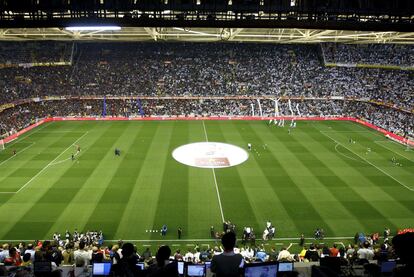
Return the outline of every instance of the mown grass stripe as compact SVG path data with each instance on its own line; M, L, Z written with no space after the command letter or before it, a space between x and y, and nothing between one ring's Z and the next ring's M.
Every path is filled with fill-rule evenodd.
M158 242L177 238L176 229L180 224L184 229L184 239L198 238L205 239L209 237L208 227L213 223L218 231L222 228L210 170L191 168L179 164L171 158L171 151L179 145L204 139L200 121L188 122L159 122L145 158L133 157L128 163L122 159L114 160L110 141L118 141L119 136L128 125L138 129L142 123L147 128L152 128L155 122L55 122L41 132L35 133L15 147L37 142L18 159L4 163L5 174L11 172L0 186L18 187L54 158L83 133L90 130L79 158L80 164L62 163L53 166L53 170L44 172L27 189L16 195L0 195L0 239L50 238L50 232L93 227L99 219L92 216L109 182L118 183L121 188L124 183L132 188L122 204L116 196L119 213L107 214L108 222L115 225L106 232L107 224L100 225L108 239L131 239L142 240L154 238ZM287 133L287 129L274 126L269 131L264 122L226 122L207 121L208 137L217 135L217 139L244 147L248 141L255 145L272 140L272 148L262 149L245 163L231 169L220 169L224 176L217 176L225 214L238 225L238 230L248 224L256 229L258 237L263 229L263 221L273 214L272 209L282 209L276 213L279 221L271 219L276 224L277 236L296 237L303 229L310 238L315 227L323 227L327 234L353 235L363 220L369 221L364 229L380 231L385 227L395 228L412 227L414 214L414 195L407 193L369 164L359 163L341 156L335 151L333 142L323 136L318 130L325 130L332 136L346 144L350 133L357 142L352 149L363 156L366 147L371 147L375 155L367 156L381 167L400 178L406 178L411 183L414 176L406 162L402 168L393 168L387 156L393 154L372 141L379 140L379 136L364 127L346 122L297 122L297 128L293 131L294 141ZM163 223L167 223L170 229L166 239L162 239L159 233L154 234L144 233L143 224L159 229ZM139 158L144 159L137 178L127 174ZM366 203L381 214L377 220L372 213L364 213ZM348 208L357 214L344 213L345 207L340 201L345 201ZM308 211L306 201L311 201L314 211ZM342 152L353 157L353 153L341 148ZM333 232L324 226L324 219L332 228ZM328 189L321 187L327 184L336 186ZM303 193L298 195L295 183ZM109 195L104 201L111 205ZM337 214L343 214L345 218L337 218ZM222 192L221 187L227 190L226 194ZM105 217L103 212L96 217ZM125 170L116 167L121 164ZM304 164L297 163L299 158Z
M189 172L188 177L189 186L188 211L188 229L183 231L183 238L187 238L202 237L206 238L210 236L209 230L210 226L214 226L215 230L220 230L222 226L221 214L218 202L212 170L204 168L188 167ZM189 139L188 143L202 142L206 141L202 122L198 121L193 121L189 126ZM221 185L217 183L219 187Z
M313 198L312 202L323 218L335 233L330 235L337 235L343 233L343 228L350 224L356 228L363 229L362 226L351 212L345 206L341 205L335 190L325 186L327 182L332 183L336 188L344 186L334 173L327 167L321 163L319 158L312 154L305 148L302 145L301 141L311 145L314 152L319 152L316 146L295 130L290 135L283 129L271 129L260 125L256 129L261 135L269 141L276 141L281 136L288 136L289 141L285 143L275 143L271 144L272 149L277 149L277 153L283 151L290 153L283 158L289 160L290 167L286 169L296 183L300 184L302 189L309 197ZM335 209L331 209L334 204ZM268 136L273 136L273 139Z
M73 231L74 229L83 230L96 206L103 194L115 171L121 164L121 159L114 159L114 151L113 146L116 145L126 151L126 147L133 142L124 143L132 136L136 136L141 130L141 126L133 127L128 126L116 142L108 146L106 150L99 148L101 152L106 154L96 164L94 171L91 174L84 182L72 200L67 206L48 233L50 234L56 231L62 232L67 229ZM85 157L79 156L80 164L86 164L88 159L90 159L89 155L94 156L95 149L94 145L103 137L104 133L97 133L89 142L92 146L82 151ZM64 187L70 187L70 183L66 183ZM80 180L72 179L75 183ZM107 170L109 166L114 170Z
M269 220L276 226L278 235L280 231L280 227L284 232L292 234L301 233L285 209L278 195L274 191L264 174L261 167L256 161L254 157L254 153L250 152L248 161L240 165L235 167L240 178L241 186L243 186L249 201L252 210L256 218L256 223L252 227L261 232L265 225L265 222ZM246 148L247 142L243 138L234 124L225 124L219 124L224 137L227 142L238 146L242 148ZM261 157L265 158L265 154Z
M13 211L13 217L4 219L2 217L3 213L0 213L0 222L5 222L4 227L0 232L0 237L15 238L20 238L25 237L27 230L33 230L32 234L40 234L36 231L50 228L52 223L49 217L56 211L52 208L47 206L43 206L38 202L45 198L44 196L54 185L59 176L63 174L65 170L62 170L54 168L54 170L48 169L33 181L29 187L10 198L7 203L3 204L2 209L9 210L6 214L10 215L10 211ZM63 134L53 139L49 140L49 144L47 144L47 140L42 139L35 145L43 145L45 150L54 155L54 157L62 152L63 149L67 148L68 143L66 138L69 134ZM48 129L53 130L58 126L50 125ZM25 223L29 221L33 222L33 226ZM50 144L55 145L55 149L50 147ZM73 143L72 137L69 143ZM61 142L58 145L57 141ZM40 153L36 155L42 155ZM26 162L30 163L30 160Z
M413 200L413 196L406 193L398 193L405 188L392 186L392 180L382 178L381 173L375 170L371 166L367 167L363 167L357 166L350 160L342 157L341 159L344 164L343 167L348 169L349 172L358 172L358 177L352 179L357 180L352 186L357 193L372 205L382 202L382 204L374 206L387 220L391 222L392 226L398 227L405 226L410 226L409 221L401 225L406 219L412 215L407 211L409 210L413 211L413 207L412 203L408 205L404 205L404 201L400 201L401 197L408 197ZM307 133L307 135L320 142L326 142L322 144L328 151L332 151L328 145L333 143L328 138L320 137L320 135L316 133ZM375 224L376 218L372 216L371 229L375 229L381 219ZM405 218L400 219L394 214L395 217L390 217L392 211L397 210L399 215ZM360 213L365 211L365 206L360 206ZM349 179L348 174L343 177ZM391 211L388 207L392 207ZM399 226L396 225L400 222ZM392 189L387 189L392 187Z
M125 131L116 142L109 148L111 153L115 147L121 150L121 157L115 157L113 153L107 160L111 161L114 165L110 170L111 173L106 182L107 186L103 189L104 191L95 204L95 207L88 220L84 228L88 230L93 230L104 229L106 238L113 238L117 230L120 221L126 207L137 178L147 155L149 147L157 129L157 124L153 124L147 128L145 127L137 128L136 124L130 122L125 127ZM107 168L102 170L109 170Z
M316 173L312 175L331 193L337 203L345 208L354 220L353 227L357 230L361 230L373 232L376 228L377 222L373 223L372 219L383 222L387 226L391 228L396 227L384 215L363 198L348 184L347 180L341 178L340 172L337 171L333 172L333 167L329 167L326 161L317 157L314 153L318 149L324 149L328 150L322 140L316 136L316 133L312 134L316 137L311 137L307 131L297 130L291 137L292 142L295 142L296 148L310 160L308 162L304 161L304 166L308 168L311 172L315 168L322 170L325 176L322 176ZM344 226L340 225L338 227L338 231L342 231ZM359 174L358 173L357 179L364 177ZM292 147L290 144L287 144L288 149ZM293 154L297 155L295 151L292 151ZM310 149L310 145L312 145L312 152ZM308 142L306 144L302 143L304 141ZM315 143L310 144L311 140Z
M150 234L144 231L152 228L159 196L162 177L168 155L164 155L167 151L172 133L172 123L168 122L158 122L154 135L150 140L148 137L141 139L150 141L146 155L142 157L143 163L139 169L139 173L135 180L132 191L128 200L127 206L122 215L115 235L116 238L125 238L138 236L143 238L150 239ZM153 125L145 124L145 128L151 128Z
M317 228L323 228L327 234L334 234L334 232L331 228L325 221L313 204L311 200L310 196L306 195L304 190L295 182L285 168L287 166L286 161L280 160L280 156L272 151L269 151L265 159L254 156L256 160L261 166L273 189L277 193L290 217L292 218L297 225L298 230L302 230L306 234L310 234ZM260 146L265 144L261 137L255 135L254 131L249 122L242 122L238 123L232 122L235 124L246 141L253 142ZM278 141L282 143L286 143L289 142L289 137L279 136ZM274 171L277 171L280 175L280 177L275 178ZM266 123L260 122L258 124L264 124ZM297 168L298 172L302 169Z
M157 209L155 215L153 229L159 231L165 223L169 229L166 239L176 238L176 231L178 226L182 227L184 230L188 230L188 209L192 207L188 206L189 189L188 174L188 166L180 164L173 160L170 154L175 148L189 141L189 126L183 122L176 121L174 124L170 143L167 154L169 156L166 162L165 169L163 175ZM151 239L158 239L161 237L159 232L157 233L151 233Z
M44 139L41 140L28 150L27 150L23 156L17 156L15 161L11 162L9 166L5 167L0 167L0 182L2 191L17 191L20 187L20 181L22 185L26 183L42 169L54 159L75 140L79 138L79 134L74 138L68 134L61 134L60 136L50 140ZM20 177L19 184L16 186L6 188L7 184L6 179L12 177Z
M94 171L96 167L85 167L69 160L70 164L69 166L54 167L54 171L47 172L52 184L36 202L34 206L23 215L19 223L14 226L5 237L22 238L25 231L25 229L30 229L32 235L41 238L45 238L50 236L48 232L65 208L72 200L84 183ZM114 131L112 123L103 135L108 135ZM66 185L72 176L76 176L76 182L71 182L69 187ZM40 177L39 180L28 189L28 191L36 189L36 185L40 184ZM97 159L103 158L105 152L101 152ZM113 141L115 141L117 137L113 137ZM55 173L59 171L59 175Z
M216 176L220 191L223 207L223 212L226 216L225 220L229 220L237 225L240 231L244 226L256 227L262 224L256 216L245 187L244 186L236 167L231 167L229 168L215 169ZM224 135L225 131L220 128L220 122L211 122L207 121L205 123L209 136L209 140L215 142L228 142ZM217 231L223 231L222 224Z
M414 152L412 151L407 151L406 145L405 147L404 145L404 150L402 150L403 146L392 141L382 140L378 140L380 141L374 141L377 145L381 146L381 147L386 149L394 155L396 154L397 155L405 160L409 161L410 162L414 162ZM409 156L411 153L412 157ZM396 146L397 144L397 148Z

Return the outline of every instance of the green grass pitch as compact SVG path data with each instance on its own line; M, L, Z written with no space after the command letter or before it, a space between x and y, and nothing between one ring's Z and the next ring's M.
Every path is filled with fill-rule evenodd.
M210 239L209 226L214 225L217 230L221 230L221 211L212 170L189 167L176 162L170 154L179 145L207 140L202 121L150 121L90 122L57 122L47 123L23 135L0 152L0 240L15 240L49 239L54 231L97 229L104 232L106 239L143 240L174 240L177 226L183 227L183 239ZM237 224L240 235L244 225L254 227L259 238L268 219L276 226L276 236L280 238L296 238L302 233L310 237L316 227L324 228L328 237L350 237L358 231L370 232L381 231L387 226L392 230L414 226L414 152L388 140L382 135L355 123L327 121L322 122L298 121L297 128L288 134L287 128L270 126L264 121L204 121L209 141L225 142L245 148L249 141L254 146L246 162L234 167L214 170L222 206L223 217ZM170 230L165 238L145 230L159 230L164 223ZM73 161L69 158L76 150L74 144L81 145L81 153ZM121 149L121 157L114 156L114 147ZM391 161L393 155L402 166L396 166ZM17 149L17 155L12 156L13 149ZM356 143L349 143L351 137Z

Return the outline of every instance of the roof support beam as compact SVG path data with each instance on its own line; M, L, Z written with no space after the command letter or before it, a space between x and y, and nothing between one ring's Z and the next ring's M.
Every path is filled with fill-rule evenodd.
M229 40L233 40L237 35L243 31L243 28L239 28L235 29L230 29L230 35Z
M144 29L148 34L149 35L150 35L153 40L156 41L158 40L158 36L159 34L155 28L152 28L144 27Z
M404 33L390 32L348 31L326 30L319 30L315 29L311 30L299 29L273 28L269 29L257 28L185 28L175 27L169 28L165 27L161 28L143 27L125 27L118 31L70 31L60 28L52 28L0 29L0 40L79 40L109 40L132 41L146 41L150 40L157 41L161 40L204 41L215 41L226 40L244 42L293 43L312 43L327 42L350 43L389 43L414 44L414 32Z

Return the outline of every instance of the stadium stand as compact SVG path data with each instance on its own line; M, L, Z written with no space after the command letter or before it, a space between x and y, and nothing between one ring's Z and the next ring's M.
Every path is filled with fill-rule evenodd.
M45 64L49 65L55 63L60 64L58 63L70 64L72 53L73 43L49 41L40 42L36 41L37 42L2 42L0 45L0 67L12 67L21 66L23 67L33 65L41 65Z
M0 43L0 89L0 136L6 137L44 118L51 117L90 117L212 116L250 116L259 112L258 102L263 117L275 116L275 100L278 100L278 113L283 116L329 117L344 116L359 118L399 135L414 138L414 96L411 90L414 85L413 72L408 70L352 67L326 67L323 63L337 63L408 67L413 67L413 46L371 45L360 46L331 44L317 45L275 45L222 43L212 44L182 43L60 43L54 42L26 43ZM19 266L19 270L35 271L35 261L41 260L52 263L52 268L67 265L66 271L70 271L73 264L82 267L106 261L113 265L121 262L123 251L131 246L121 241L112 245L103 242L102 232L87 232L83 234L67 234L63 237L56 233L51 241L14 244L2 244L0 251L0 262L8 267L0 267L0 276L14 271L13 266ZM392 246L384 236L380 244L377 235L357 235L353 245L332 246L316 240L298 253L289 252L289 248L274 249L253 243L239 245L234 251L241 254L247 263L275 261L295 262L295 268L300 269L299 264L318 265L321 259L334 256L337 260L320 264L324 267L334 267L334 263L340 261L341 270L352 272L371 262L377 271L383 262L397 258ZM179 249L170 257L179 261L202 264L211 260L212 256L223 252L217 245L213 247L197 247L181 254ZM155 256L148 249L140 253L134 251L131 260L143 262L145 268L151 268L155 263ZM361 271L369 271L368 265Z
M315 45L279 45L220 43L215 44L189 43L163 43L159 44L147 43L77 43L73 66L18 68L10 68L2 70L2 88L6 93L1 95L1 103L6 103L35 96L66 95L78 96L83 95L110 95L127 96L132 95L155 96L210 96L241 95L257 96L262 95L279 96L316 97L341 96L365 98L392 103L401 108L411 108L413 104L412 95L408 92L413 83L412 72L397 70L393 71L377 69L345 68L327 68L320 61L320 47Z
M212 115L252 115L251 104L255 104L257 98L280 99L280 115L293 115L287 106L288 98L292 98L292 107L298 105L298 113L307 116L329 116L340 115L362 118L378 126L401 135L413 136L413 117L414 97L410 90L414 85L413 71L350 67L325 67L322 60L339 60L343 62L370 62L374 60L384 65L394 64L405 66L411 65L412 46L379 45L355 46L329 45L279 45L223 43L210 44L194 43L83 43L34 42L28 43L12 42L14 51L2 51L3 55L0 60L5 67L1 71L0 86L3 92L0 96L1 110L1 135L5 136L27 126L40 118L51 116L102 116L103 96L128 99L107 99L107 115L137 116ZM274 116L274 101L262 99L263 116ZM165 100L161 97L202 97L204 100ZM0 48L7 50L11 43L0 43ZM391 48L395 55L386 59ZM66 61L66 65L58 65L56 61ZM145 97L162 98L136 100ZM47 66L37 66L39 62Z
M414 68L414 51L413 47L405 45L399 45L391 44L387 45L377 44L360 44L354 45L346 44L324 43L322 47L325 61L329 63L350 64L359 64L383 66L398 66L408 68Z

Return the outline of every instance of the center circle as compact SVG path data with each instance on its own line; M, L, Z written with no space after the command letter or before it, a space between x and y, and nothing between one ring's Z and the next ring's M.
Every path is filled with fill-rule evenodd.
M237 146L231 144L216 142L197 142L183 145L175 149L172 153L173 158L177 161L183 164L194 167L203 168L223 168L235 166L245 162L248 158L248 153L243 149Z

